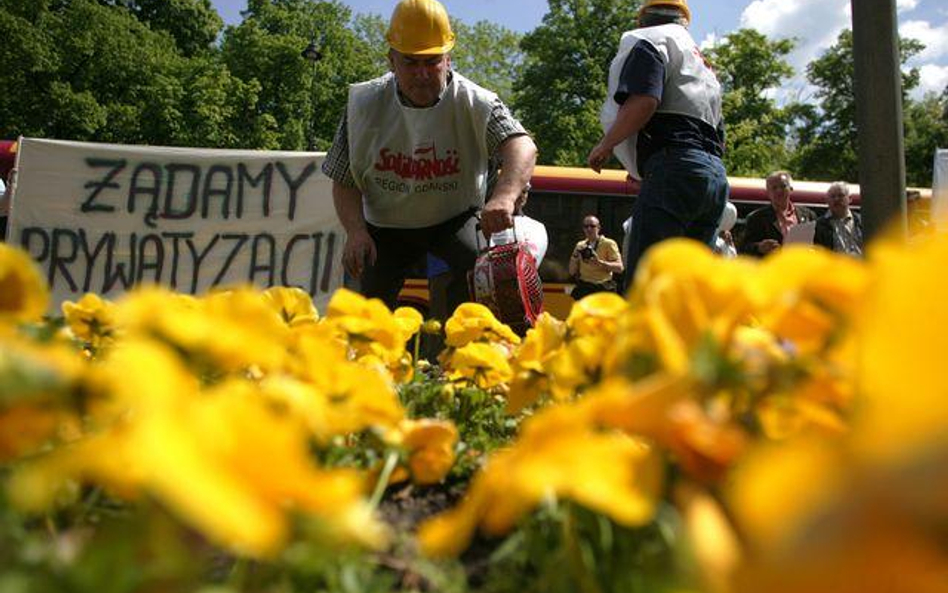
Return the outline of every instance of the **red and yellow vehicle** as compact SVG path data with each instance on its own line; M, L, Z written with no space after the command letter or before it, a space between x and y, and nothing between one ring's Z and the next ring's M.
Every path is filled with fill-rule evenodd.
M573 285L568 272L568 261L576 242L582 239L581 220L590 213L600 219L603 234L621 243L623 235L622 224L630 216L639 185L622 170L603 170L600 175L587 168L537 166L532 179L530 197L525 209L526 214L544 223L549 237L549 247L540 268L544 289L544 308L556 317L565 318L574 302L569 295ZM764 179L730 177L730 200L738 207L739 221L734 230L735 238L741 236L743 219L753 210L769 203ZM821 212L826 209L825 194L829 186L828 182L793 181L793 201ZM413 306L427 313L429 300L428 286L426 279L414 278L408 280L399 296L400 303ZM931 199L931 189L918 189L920 199L909 202L912 218L926 215ZM853 185L853 207L858 209L860 202L858 186Z

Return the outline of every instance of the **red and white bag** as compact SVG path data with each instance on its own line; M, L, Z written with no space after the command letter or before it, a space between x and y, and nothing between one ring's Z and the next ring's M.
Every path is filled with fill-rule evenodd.
M538 273L536 260L525 242L517 240L515 228L513 228L513 241L505 244L493 244L489 241L485 248L481 248L481 232L477 232L477 244L479 253L473 269L469 274L469 283L472 300L488 307L500 321L508 325L519 335L524 335L529 328L533 326L543 307L543 297L542 284Z

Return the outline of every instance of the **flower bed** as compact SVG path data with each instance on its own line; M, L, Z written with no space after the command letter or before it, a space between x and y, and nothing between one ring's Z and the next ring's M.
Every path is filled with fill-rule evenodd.
M25 254L0 245L0 461L4 486L0 507L0 590L180 591L798 591L941 591L948 580L945 497L948 480L948 379L938 366L948 348L947 238L936 235L908 247L879 242L866 263L814 250L789 248L764 261L720 260L697 244L671 240L648 254L627 297L598 293L578 302L565 322L544 315L523 340L478 304L463 304L443 326L446 348L436 361L418 360L420 333L443 331L411 309L395 310L341 289L321 313L299 289L228 289L197 298L144 287L113 303L91 294L64 306L62 319L46 320L47 290Z

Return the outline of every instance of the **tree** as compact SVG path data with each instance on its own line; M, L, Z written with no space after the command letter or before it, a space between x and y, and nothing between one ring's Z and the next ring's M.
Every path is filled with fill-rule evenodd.
M937 148L948 146L948 89L940 95L930 94L918 101L909 101L904 108L905 135L904 139L907 183L914 186L929 187L933 181L934 154Z
M583 165L588 152L598 140L602 132L598 116L605 97L608 69L622 32L635 26L639 2L624 0L549 0L549 10L540 26L523 38L524 65L514 85L514 107L526 127L533 133L539 148L539 163L562 165Z
M125 9L88 0L54 3L41 0L0 0L0 33L6 40L17 39L24 43L4 44L2 78L6 91L0 99L0 126L4 127L4 135L23 134L52 137L117 141L142 141L143 123L158 127L166 126L177 90L174 81L168 75L177 57L170 35L152 32Z
M778 88L785 79L793 74L793 70L784 59L793 49L794 41L787 39L770 41L763 34L751 29L743 29L726 35L721 43L705 52L715 69L724 91L723 110L727 133L727 150L724 159L729 175L762 176L785 165L787 160L786 131L790 114L777 106L771 91Z
M807 78L817 89L819 123L812 120L808 123L813 129L806 131L810 141L799 146L794 158L793 168L801 178L816 179L843 179L853 181L858 179L858 167L856 118L852 30L843 30L837 38L837 42L807 67ZM916 40L900 40L900 58L902 65L924 47ZM908 93L919 83L919 71L914 68L902 74L903 103Z
M190 56L209 51L217 39L223 28L223 21L211 4L209 0L116 0L116 4L124 5L141 21L147 24L152 30L168 32L174 39L180 52L186 56Z
M239 26L227 28L223 43L224 60L231 73L245 83L258 85L261 90L257 111L276 121L278 146L287 150L298 150L306 148L325 149L330 145L346 102L349 84L369 78L376 70L371 55L371 49L347 26L351 16L350 10L338 1L312 2L308 0L249 0L244 20ZM300 52L311 39L319 43L322 55L321 61L311 63L301 57Z
M510 105L513 98L513 81L522 62L522 54L519 48L521 36L513 31L498 25L485 21L480 21L471 26L452 18L452 26L457 38L457 43L452 53L452 67L459 72L476 83L498 94L505 103Z
M369 50L373 65L373 77L380 76L390 70L387 55L388 44L385 37L388 24L384 18L377 14L358 14L353 21L353 28L356 35L365 45Z
M193 58L182 55L172 34L147 26L124 4L86 0L53 3L48 0L0 0L0 34L8 42L0 46L0 84L7 91L0 95L0 137L30 136L119 143L274 148L275 121L257 110L260 86L233 78L213 48Z

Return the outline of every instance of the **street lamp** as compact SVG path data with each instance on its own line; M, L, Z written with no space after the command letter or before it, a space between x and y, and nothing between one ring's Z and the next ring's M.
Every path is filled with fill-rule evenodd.
M317 79L316 70L317 63L322 59L322 55L316 42L314 35L310 42L301 52L300 56L312 63L311 102L310 125L309 135L307 143L307 150L311 152L314 150L316 119L312 103L316 95L316 83Z
M302 51L300 55L307 60L312 62L315 68L315 64L322 59L322 56L314 37Z

